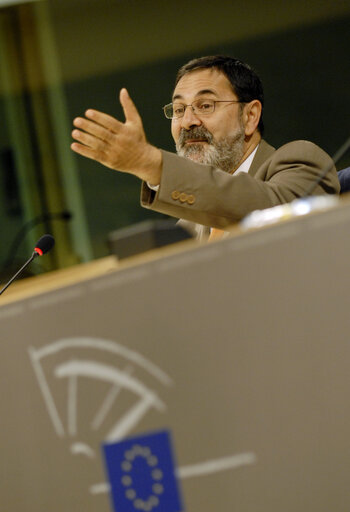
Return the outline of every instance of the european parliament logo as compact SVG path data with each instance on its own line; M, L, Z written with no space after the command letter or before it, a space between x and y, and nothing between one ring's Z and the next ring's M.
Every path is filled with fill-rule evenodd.
M183 510L176 474L176 468L172 451L170 434L167 430L126 439L120 442L104 444L104 452L111 491L112 500L115 512L137 512L141 511L148 512L179 512Z

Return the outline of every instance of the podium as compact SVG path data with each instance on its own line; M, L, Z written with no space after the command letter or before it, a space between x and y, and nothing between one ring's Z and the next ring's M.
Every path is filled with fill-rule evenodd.
M31 293L30 283L4 295L0 307L1 373L1 509L5 511L46 512L106 512L113 510L110 497L111 484L105 468L103 445L164 431L171 435L174 471L184 510L191 512L347 512L350 508L350 316L349 312L350 294L350 202L345 199L336 208L249 232L234 232L226 239L206 245L190 242L117 264L111 259L99 263L99 270L84 274L80 268L48 287L44 282ZM118 512L133 510L174 511L173 503L164 499L158 487L158 500L147 501L135 485L127 506L121 496ZM131 484L124 478L125 494ZM150 483L150 495L157 494Z

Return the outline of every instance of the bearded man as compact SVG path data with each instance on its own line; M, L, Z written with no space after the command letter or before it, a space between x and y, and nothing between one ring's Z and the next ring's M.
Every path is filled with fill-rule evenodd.
M141 194L141 204L145 207L189 221L196 231L198 238L205 238L219 229L220 233L252 211L286 203L309 194L339 193L339 182L331 158L321 149L309 141L293 141L276 150L262 139L263 131L263 89L260 79L250 66L234 58L222 56L211 56L192 60L181 68L177 75L172 102L163 108L166 117L171 119L171 132L176 145L177 155L158 149L147 142L140 117L126 89L121 90L120 99L126 118L124 123L106 114L90 109L86 111L85 118L75 118L72 136L77 141L70 146L74 151L116 170L133 174L143 180ZM331 170L322 178L325 169Z

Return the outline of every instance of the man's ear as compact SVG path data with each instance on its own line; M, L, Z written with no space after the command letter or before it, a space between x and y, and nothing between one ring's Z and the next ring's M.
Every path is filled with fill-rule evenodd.
M261 115L262 110L262 106L260 100L252 100L252 101L244 105L243 116L243 120L245 128L245 136L251 136L255 132L258 126Z

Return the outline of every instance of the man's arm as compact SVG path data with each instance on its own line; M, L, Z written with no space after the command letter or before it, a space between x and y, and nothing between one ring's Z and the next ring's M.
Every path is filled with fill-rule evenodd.
M254 175L243 173L236 176L228 174L211 166L199 164L171 153L163 152L163 164L161 184L157 193L150 191L146 184L142 184L141 201L144 207L204 225L223 229L240 220L253 210L268 208L305 196L311 185L315 183L324 170L332 166L332 159L320 148L309 141L294 141L283 146L273 153L257 170ZM339 183L334 165L328 174L314 190L313 195L339 192Z
M72 143L71 149L81 155L94 160L112 169L132 174L154 185L158 185L160 181L162 165L162 155L161 151L147 142L141 118L126 89L122 89L120 93L120 100L125 116L125 123L121 122L111 116L95 110L90 109L85 112L85 118L81 117L76 118L73 123L75 128L71 134L77 142Z
M143 183L141 198L142 206L176 217L185 219L208 226L224 228L236 222L255 209L263 209L291 201L296 198L303 197L313 181L330 165L331 159L326 153L314 144L304 141L290 143L276 151L259 169L254 176L244 173L237 176L231 175L211 166L199 164L171 153L163 152L147 142L141 119L126 89L121 89L120 99L125 115L124 123L106 114L90 109L85 112L86 118L79 117L74 120L73 138L77 141L70 146L74 151L86 157L93 159L114 170L130 173L153 185L160 185L156 193ZM339 192L339 182L334 167L315 189L314 194Z

